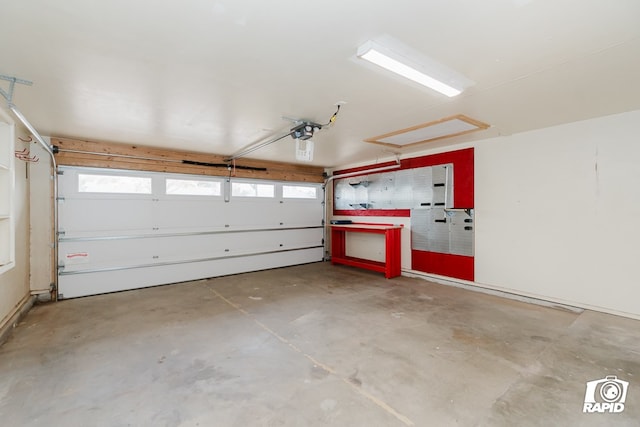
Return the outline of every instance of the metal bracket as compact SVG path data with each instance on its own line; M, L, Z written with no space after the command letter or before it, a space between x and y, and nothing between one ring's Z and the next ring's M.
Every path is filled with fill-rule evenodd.
M0 93L6 100L10 105L12 102L13 95L15 83L31 86L33 82L27 80L21 79L11 76L4 75L0 75L0 80L10 81L8 91L3 90L5 89L0 88Z

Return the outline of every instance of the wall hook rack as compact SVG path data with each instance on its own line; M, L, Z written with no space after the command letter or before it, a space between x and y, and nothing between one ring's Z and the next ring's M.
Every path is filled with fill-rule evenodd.
M40 161L37 155L33 155L33 156L30 155L30 151L26 148L24 149L19 151L15 151L15 157L26 162L36 163Z

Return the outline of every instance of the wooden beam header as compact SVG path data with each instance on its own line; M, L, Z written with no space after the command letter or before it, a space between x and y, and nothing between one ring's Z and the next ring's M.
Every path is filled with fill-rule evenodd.
M266 179L280 181L313 182L323 182L324 167L301 165L244 158L238 159L233 162L224 162L224 156L190 151L174 150L143 146L52 137L51 144L57 148L56 159L59 165L162 172L217 176L232 176L242 178Z

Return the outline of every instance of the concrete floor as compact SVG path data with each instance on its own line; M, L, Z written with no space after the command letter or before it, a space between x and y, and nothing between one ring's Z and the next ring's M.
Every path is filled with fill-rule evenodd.
M0 424L4 426L385 426L501 426L640 425L640 322L589 311L580 313L534 305L404 277L387 280L377 273L321 263L72 300L35 307L0 349ZM613 374L630 383L624 413L582 414L586 382Z

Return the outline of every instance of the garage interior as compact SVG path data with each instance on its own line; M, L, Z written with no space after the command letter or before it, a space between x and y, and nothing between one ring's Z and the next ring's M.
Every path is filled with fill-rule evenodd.
M267 4L257 1L98 3L73 0L58 4L40 0L0 5L0 417L3 425L165 425L170 426L381 425L636 425L640 415L640 293L637 282L640 157L640 84L640 4L633 2L507 0L482 5L469 0L369 4L365 1Z

